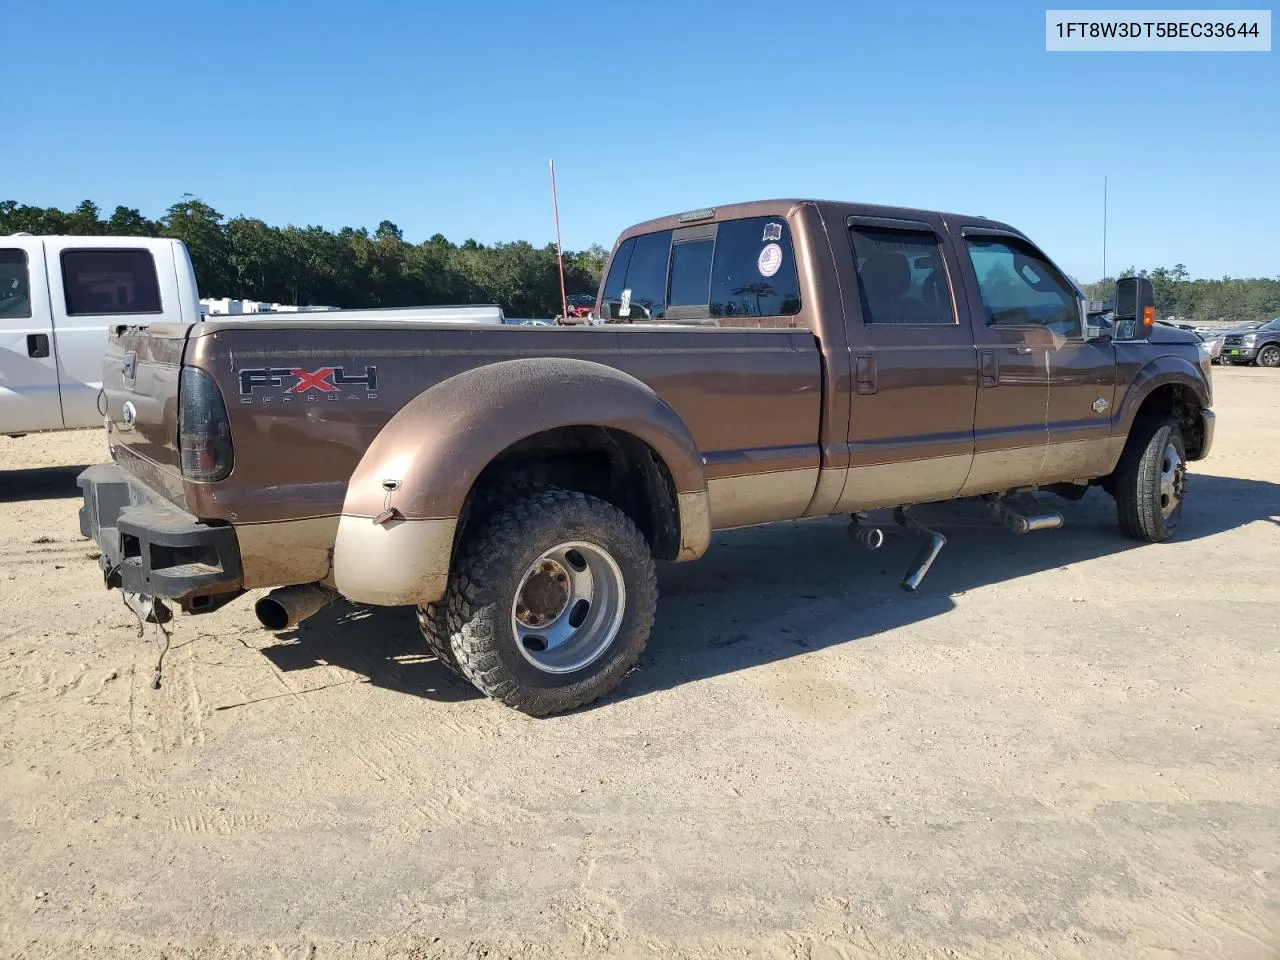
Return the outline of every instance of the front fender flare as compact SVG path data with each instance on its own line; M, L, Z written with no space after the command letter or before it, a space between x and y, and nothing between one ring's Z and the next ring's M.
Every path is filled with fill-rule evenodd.
M1182 386L1192 391L1201 407L1207 409L1211 402L1209 388L1203 374L1195 364L1183 357L1163 356L1152 360L1140 369L1130 380L1116 415L1117 432L1127 434L1132 427L1138 411L1147 398L1159 388L1168 385Z

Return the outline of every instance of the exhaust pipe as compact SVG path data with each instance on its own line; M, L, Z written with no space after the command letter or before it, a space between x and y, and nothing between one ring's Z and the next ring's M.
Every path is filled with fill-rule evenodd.
M1031 532L1061 528L1064 524L1064 516L1059 511L1046 511L1040 514L1026 515L1017 512L997 498L987 500L988 509L1014 534L1021 535Z
M256 602L255 613L264 628L275 631L291 629L339 597L336 591L317 583L279 587Z
M917 520L909 515L906 508L899 507L895 511L895 520L898 525L925 538L924 543L909 567L900 584L901 589L913 594L918 588L947 542L946 538L941 534L920 524Z
M939 554L947 542L944 535L929 530L926 542L918 553L900 584L903 590L914 593L918 588Z

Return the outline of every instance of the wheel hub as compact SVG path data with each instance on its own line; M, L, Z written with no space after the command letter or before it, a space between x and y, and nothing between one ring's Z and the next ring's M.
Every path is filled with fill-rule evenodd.
M528 627L535 627L550 623L562 614L569 600L568 575L559 562L549 559L544 559L526 581L517 599L515 614L517 621Z
M1162 459L1160 485L1160 505L1162 515L1166 518L1172 515L1182 500L1185 492L1185 484L1186 464L1176 447L1171 443L1166 448Z
M626 589L620 567L604 547L584 541L570 541L547 550L527 568L515 592L511 610L511 623L518 651L531 666L550 674L568 674L588 666L608 650L620 629L626 602Z

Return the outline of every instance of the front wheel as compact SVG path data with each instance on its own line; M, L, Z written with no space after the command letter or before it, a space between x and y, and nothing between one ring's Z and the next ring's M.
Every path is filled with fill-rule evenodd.
M1280 345L1276 344L1268 344L1262 348L1257 357L1257 364L1262 367L1268 367L1273 368L1280 367Z
M527 714L543 716L566 711L596 700L613 689L639 660L652 626L657 596L655 565L649 547L634 523L618 509L596 497L554 488L542 488L496 511L462 547L445 601L450 644L458 669L483 693Z
M1175 420L1149 419L1135 423L1115 474L1114 489L1120 526L1127 536L1145 542L1163 542L1173 535L1179 522L1186 491L1186 451L1181 431Z

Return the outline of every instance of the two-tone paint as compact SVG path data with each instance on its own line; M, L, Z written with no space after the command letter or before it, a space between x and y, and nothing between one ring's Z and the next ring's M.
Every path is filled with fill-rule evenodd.
M635 439L662 467L677 535L665 559L691 561L707 550L711 530L1099 478L1114 470L1137 412L1159 394L1198 412L1186 422L1191 457L1205 456L1210 440L1208 369L1193 340L1168 334L1141 344L1053 335L1043 329L987 326L963 237L973 232L1030 241L1012 227L982 218L864 205L785 200L718 207L706 222L763 216L786 219L795 252L802 306L794 316L721 318L714 326L659 321L571 327L374 324L310 318L121 330L112 337L105 375L112 455L144 483L201 520L236 527L246 588L323 580L356 601L390 604L431 602L443 595L459 525L478 476L510 449L559 430L592 426ZM939 238L954 318L950 324L870 324L863 317L849 227L861 222L922 223ZM236 459L231 475L218 483L198 483L182 478L176 442L177 374L184 363L213 376L226 400ZM363 381L308 388L307 376L242 377L243 371L323 371L376 371L376 391ZM631 227L619 239L682 225L674 216ZM134 383L123 381L123 359L134 353ZM124 401L135 404L135 423L123 429Z

